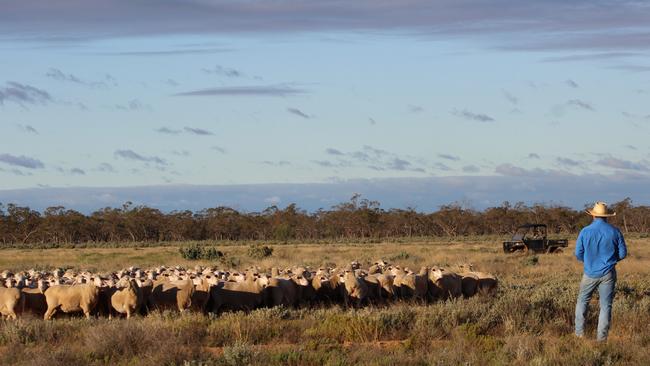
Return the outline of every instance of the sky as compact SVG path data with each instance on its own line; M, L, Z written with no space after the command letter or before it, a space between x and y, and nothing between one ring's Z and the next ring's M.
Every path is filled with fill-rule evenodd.
M357 193L384 203L385 207L432 209L454 201L482 209L505 201L580 206L598 200L631 198L637 204L650 204L650 195L645 188L650 182L650 61L650 4L637 1L467 1L381 1L280 0L276 1L154 0L0 1L0 202L26 204L39 209L56 204L87 211L106 206L120 206L125 200L167 209L198 209L223 204L251 211L294 202L308 209L327 208Z

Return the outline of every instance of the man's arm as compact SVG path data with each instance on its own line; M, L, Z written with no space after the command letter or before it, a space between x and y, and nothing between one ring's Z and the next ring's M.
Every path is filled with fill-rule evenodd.
M584 260L584 245L583 241L584 241L583 235L583 231L581 231L576 241L575 255L578 261L583 262Z
M618 259L619 261L625 258L627 254L627 249L626 244L624 238L622 234L619 229L618 234L617 241L618 255Z

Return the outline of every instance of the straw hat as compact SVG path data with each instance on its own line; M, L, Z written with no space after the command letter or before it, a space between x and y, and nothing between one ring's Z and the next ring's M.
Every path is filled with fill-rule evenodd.
M616 213L614 212L608 211L607 206L607 204L603 202L596 202L591 210L586 210L586 212L590 215L597 217L611 217L616 215Z

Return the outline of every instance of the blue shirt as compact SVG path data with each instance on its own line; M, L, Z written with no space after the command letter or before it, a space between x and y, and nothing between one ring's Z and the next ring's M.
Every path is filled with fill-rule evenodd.
M576 257L579 261L584 262L584 271L586 275L592 278L598 278L603 276L611 271L615 267L616 263L626 257L627 253L626 245L622 234L617 228L611 225L601 218L595 218L591 224L582 229L577 239L575 253Z

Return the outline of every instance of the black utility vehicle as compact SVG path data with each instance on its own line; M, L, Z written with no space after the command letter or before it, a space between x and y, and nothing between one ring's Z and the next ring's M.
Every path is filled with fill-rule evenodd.
M506 253L511 253L519 251L538 253L558 253L562 252L562 248L568 247L568 239L559 239L551 240L547 238L547 226L544 224L526 224L519 227L513 235L511 240L503 242L503 251Z

